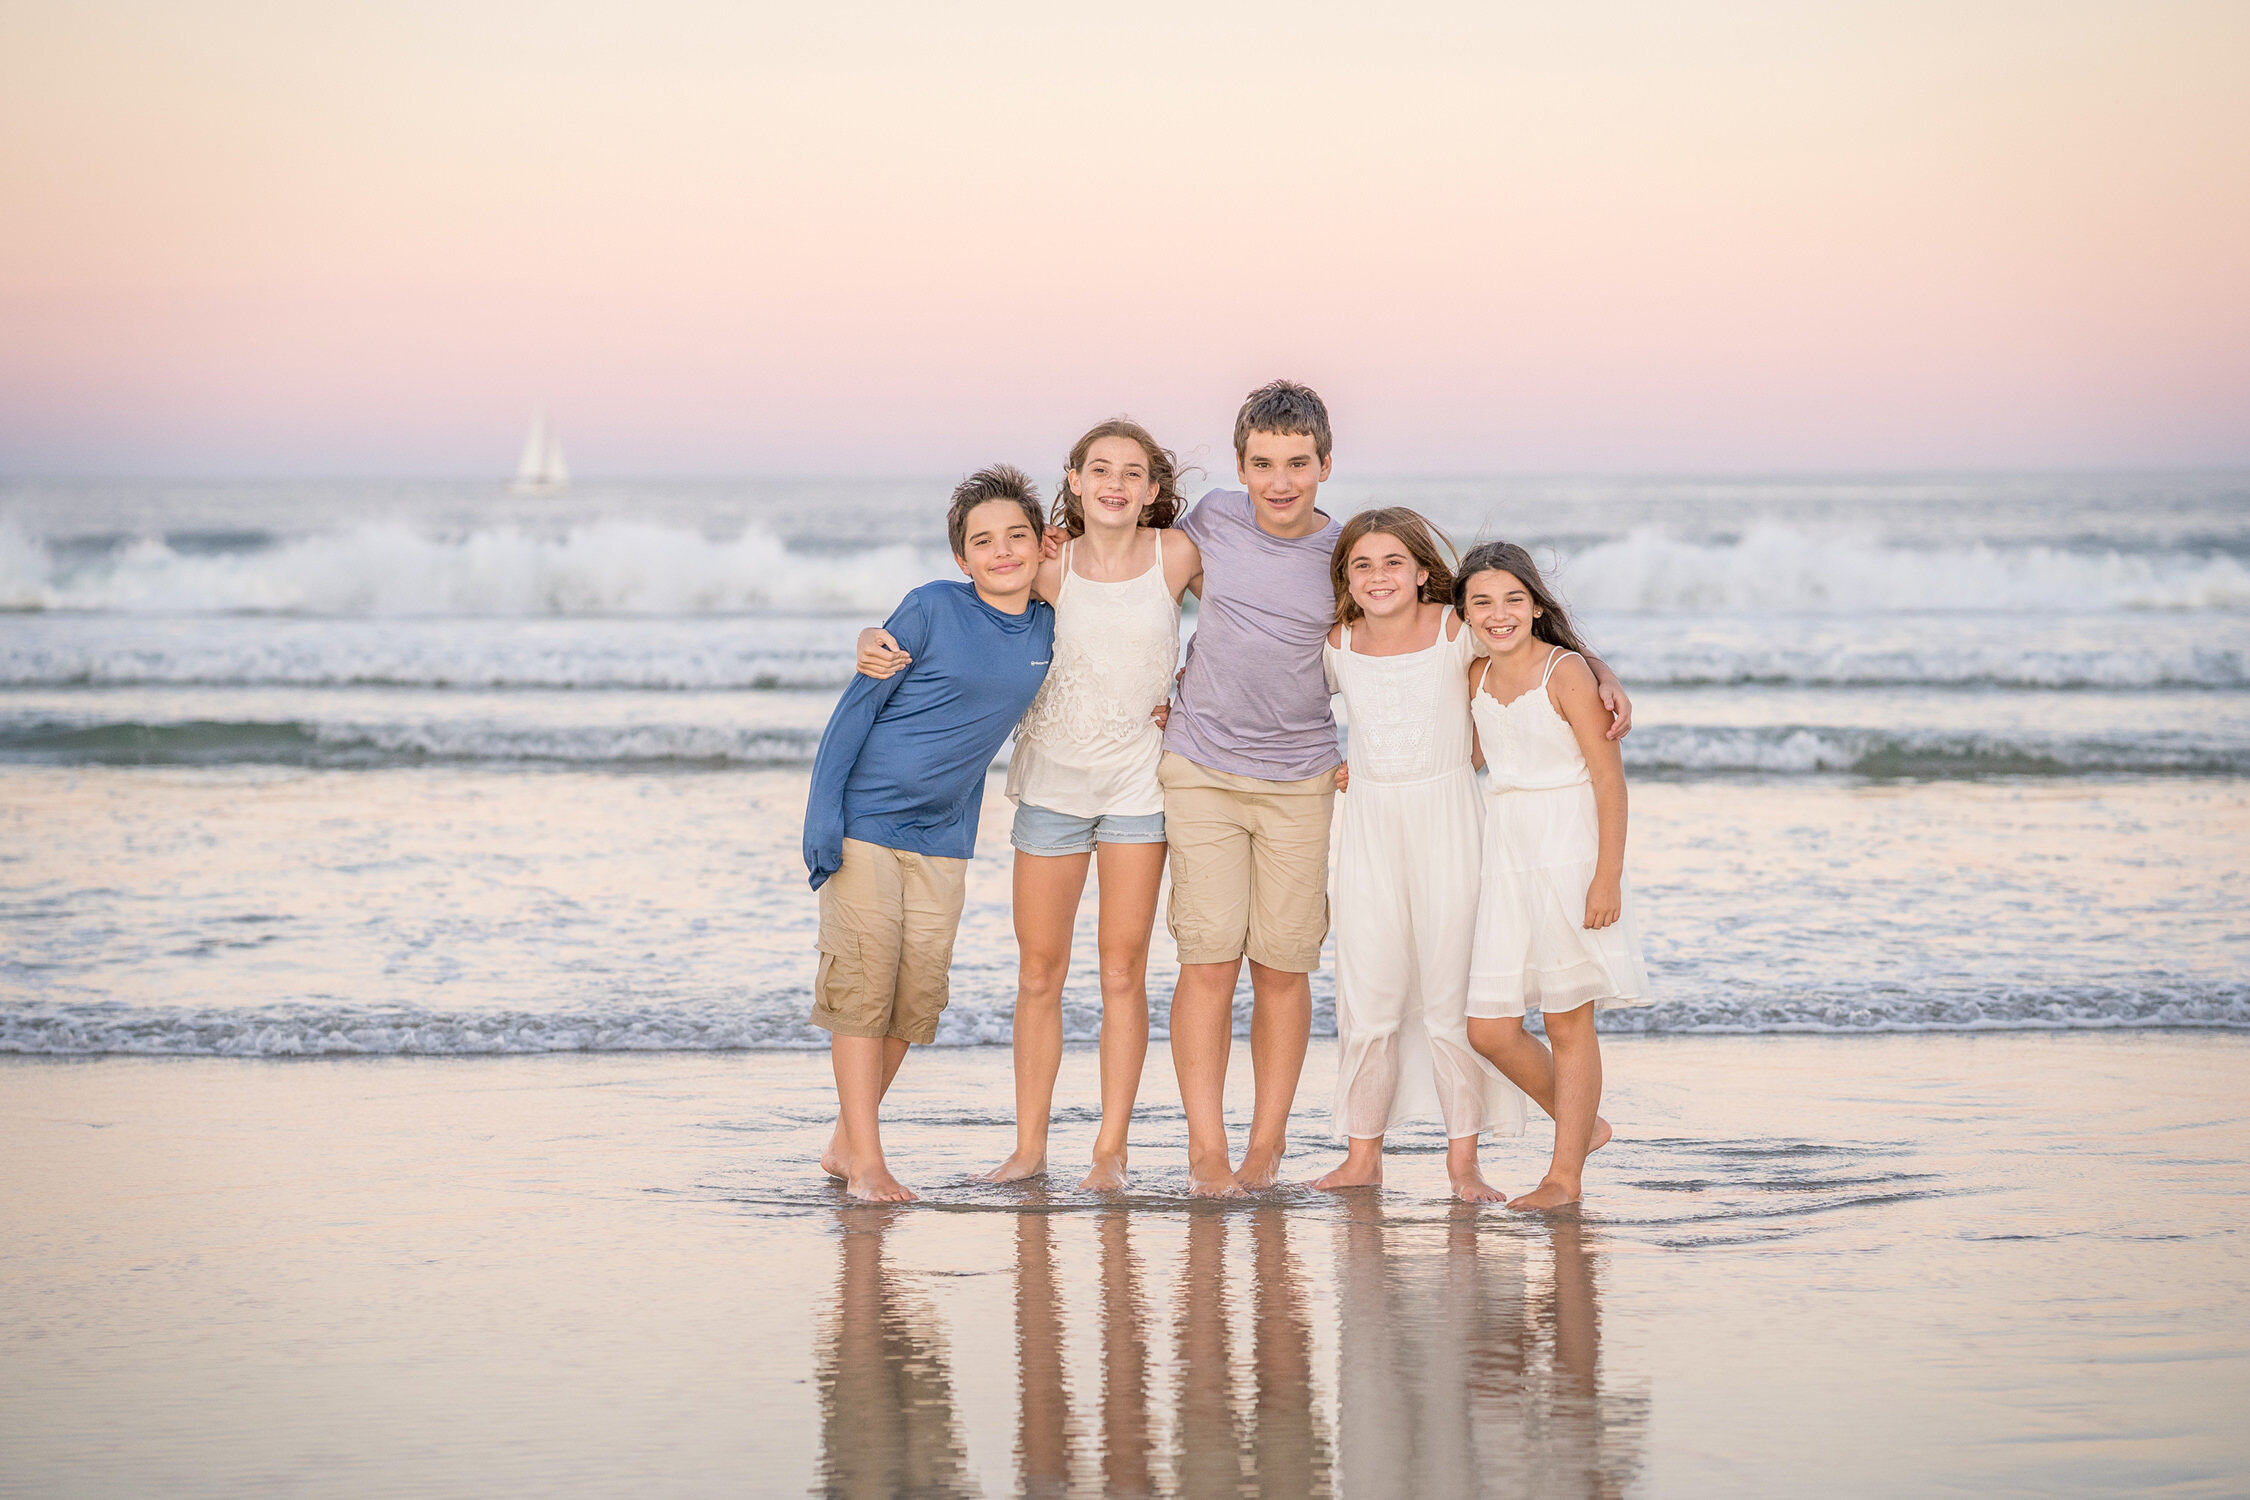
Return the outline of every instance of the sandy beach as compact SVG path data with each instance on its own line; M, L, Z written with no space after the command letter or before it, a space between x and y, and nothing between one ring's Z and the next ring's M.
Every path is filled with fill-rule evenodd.
M1299 1189L1216 1209L1182 1201L1181 1122L1165 1068L1151 1066L1132 1196L968 1184L1007 1141L1007 1053L943 1047L914 1057L895 1096L894 1159L928 1201L887 1212L848 1206L812 1165L827 1122L825 1059L796 1053L278 1061L207 1059L6 1060L0 1356L10 1493L91 1495L1308 1493L1553 1495L2238 1494L2250 1483L2250 1445L2232 1411L2250 1373L2248 1038L2230 1034L1615 1038L1609 1061L1617 1143L1597 1159L1581 1220L1549 1222L1449 1205L1435 1142L1392 1155L1385 1189L1333 1198ZM1316 1042L1296 1125L1300 1176L1319 1162L1332 1042ZM1546 1147L1533 1133L1487 1147L1496 1179L1529 1185ZM1058 1165L1084 1154L1094 1122L1081 1110L1058 1127ZM1091 1052L1071 1050L1063 1096L1091 1096Z

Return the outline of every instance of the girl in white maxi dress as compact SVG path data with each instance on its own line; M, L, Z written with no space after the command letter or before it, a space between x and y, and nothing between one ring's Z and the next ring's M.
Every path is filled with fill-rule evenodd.
M1340 805L1334 896L1339 1054L1333 1132L1353 1146L1347 1163L1315 1184L1327 1188L1379 1183L1381 1137L1412 1118L1441 1118L1450 1141L1448 1172L1461 1196L1487 1202L1500 1198L1477 1174L1475 1148L1481 1132L1521 1133L1525 1113L1523 1095L1468 1044L1464 1011L1476 913L1482 810L1474 769L1466 670L1475 650L1472 637L1447 606L1452 582L1426 521L1396 507L1352 516L1336 548L1340 613L1360 616L1334 632L1323 656L1331 690L1343 696L1349 729L1348 776ZM1397 654L1367 654L1365 637L1378 611L1384 625L1431 633L1427 646Z
M1648 985L1629 888L1622 873L1626 792L1616 747L1601 735L1607 722L1569 622L1523 548L1496 542L1475 547L1462 563L1455 599L1490 659L1469 668L1470 704L1487 770L1481 882L1467 1004L1470 1037L1478 1050L1548 1108L1557 1120L1556 1159L1540 1188L1510 1206L1542 1209L1577 1200L1584 1156L1608 1137L1599 1115L1600 1061L1592 1020L1594 1010L1647 1004ZM1543 1012L1553 1053L1521 1029L1530 1008ZM1599 784L1587 761L1588 743L1601 755ZM1558 698L1587 720L1576 729ZM1575 662L1566 692L1557 670Z

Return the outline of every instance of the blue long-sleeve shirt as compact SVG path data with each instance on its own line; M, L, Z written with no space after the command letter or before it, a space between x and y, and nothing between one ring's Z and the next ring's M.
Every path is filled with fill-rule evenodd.
M1015 616L987 605L965 581L944 580L920 586L907 595L884 626L913 660L904 671L880 681L856 674L833 712L816 753L804 827L804 857L815 889L840 867L845 837L921 854L962 858L972 856L986 771L1043 682L1052 653L1054 612L1036 599Z

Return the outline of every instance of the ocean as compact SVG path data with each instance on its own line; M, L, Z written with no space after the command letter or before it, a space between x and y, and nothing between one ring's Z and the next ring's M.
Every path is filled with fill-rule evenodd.
M852 637L917 582L947 574L943 479L587 483L560 497L515 497L478 483L2 483L0 506L0 1052L257 1056L805 1048L815 909L797 849L808 763L850 662ZM1660 1004L1604 1018L1611 1029L1655 1034L2250 1026L2250 475L2159 475L1335 480L1321 491L1330 514L1404 503L1466 542L1501 537L1530 544L1635 699L1630 864ZM1005 804L992 779L942 1044L1004 1044L1013 994ZM1082 964L1065 997L1068 1035L1094 1036L1098 995ZM1161 1036L1172 952L1159 931L1150 985ZM1316 979L1316 1031L1333 1030L1327 966Z

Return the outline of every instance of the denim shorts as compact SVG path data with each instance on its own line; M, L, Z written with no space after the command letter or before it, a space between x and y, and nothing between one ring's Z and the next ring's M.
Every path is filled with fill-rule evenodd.
M1092 852L1097 843L1135 844L1164 843L1166 838L1163 813L1134 816L1108 815L1081 817L1066 815L1024 803L1017 805L1010 841L1018 851L1040 856L1060 856Z

